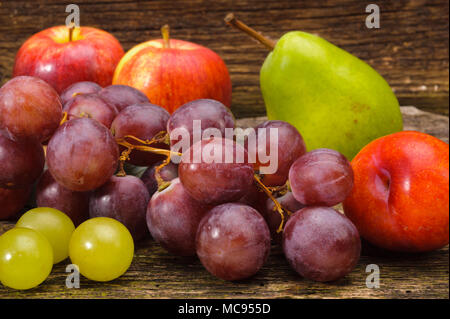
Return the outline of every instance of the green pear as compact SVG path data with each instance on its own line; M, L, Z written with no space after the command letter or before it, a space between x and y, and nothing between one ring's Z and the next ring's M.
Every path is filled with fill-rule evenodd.
M260 85L269 119L287 121L296 127L303 136L308 150L323 148L335 149L351 159L367 144L376 138L403 130L403 125L399 104L391 88L381 75L366 63L322 38L305 32L293 31L282 36L277 43L272 45L263 39L267 47L274 47L267 57L260 71ZM261 41L261 35L257 34L257 38ZM248 30L243 30L254 36Z

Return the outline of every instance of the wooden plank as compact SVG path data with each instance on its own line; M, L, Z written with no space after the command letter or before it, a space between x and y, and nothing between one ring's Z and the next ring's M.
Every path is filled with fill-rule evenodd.
M135 1L127 0L108 0L94 1L80 0L81 23L105 29L113 33L127 50L140 42L160 36L159 27L167 22L171 25L173 37L196 42L209 47L221 55L229 67L233 84L233 112L239 117L263 115L265 111L259 88L259 69L267 53L263 47L237 31L226 26L223 21L224 15L232 10L240 18L274 40L289 30L302 30L318 34L371 64L386 78L396 93L402 105L414 105L435 112L448 114L449 81L448 0L423 0L377 1L381 9L381 29L369 29L365 28L365 2L354 0L330 0L326 1L286 0L273 1L249 0L238 1L220 0ZM10 79L15 54L23 42L34 33L51 26L65 23L65 4L55 0L47 1L8 1L0 0L0 85Z
M252 278L238 282L228 282L215 278L206 271L197 258L182 258L173 256L164 251L157 243L149 239L138 245L133 262L129 270L121 277L111 282L97 283L81 278L81 289L69 289L65 287L66 274L65 267L69 262L65 261L55 266L49 278L42 285L28 291L16 291L0 285L0 298L177 298L444 298L449 298L449 252L448 247L433 252L420 254L402 254L382 251L364 242L362 256L356 268L344 278L332 283L318 283L301 278L288 265L279 246L273 245L269 259L261 270ZM402 111L406 129L413 129L430 133L446 141L449 137L449 117L423 112L413 107L403 107ZM380 289L370 289L366 287L366 266L373 263L380 267ZM242 127L254 126L265 118L240 119L237 124ZM12 227L14 223L2 221L0 225L0 234Z

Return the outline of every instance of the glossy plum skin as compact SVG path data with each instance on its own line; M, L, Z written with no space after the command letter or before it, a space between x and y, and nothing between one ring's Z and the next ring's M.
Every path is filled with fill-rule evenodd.
M61 211L67 215L71 219L76 227L89 217L89 200L90 192L78 192L72 191L57 183L51 174L49 170L46 170L38 182L36 189L36 202L38 207L50 207Z
M5 129L18 138L32 138L44 142L51 136L58 127L62 117L62 105L59 97L56 91L48 84L42 80L31 76L19 76L12 79L0 88L0 128Z
M21 188L26 187L34 183L42 173L44 167L45 159L44 151L42 145L37 141L33 139L18 139L13 137L6 131L0 130L0 161L2 164L2 168L0 171L0 187L5 188Z
M64 123L55 133L49 142L47 149L47 164L51 174L59 184L73 191L87 191L95 189L104 184L114 173L118 165L119 152L117 144L107 128L93 119L85 118L71 120Z
M167 121L170 115L165 109L155 105L147 103L148 104L142 104L129 106L119 113L111 125L111 131L115 138L121 138L127 135L131 135L143 140L150 140L157 134L166 130ZM133 150L131 153L129 162L134 165L141 166L150 166L155 163L164 159L166 157L149 152ZM168 149L168 145L164 143L155 143L150 145L151 147ZM131 139L127 139L130 143L138 145L142 145L142 144ZM120 147L122 151L124 148Z
M158 162L145 170L141 177L141 181L142 180L146 186L150 196L154 194L158 190L158 185L157 181L155 177L155 171L158 166L162 164L162 162ZM171 162L166 165L160 169L159 173L161 178L165 181L170 181L178 177L178 165Z
M265 208L263 214L262 214L266 221L270 230L273 241L277 243L281 243L282 239L282 232L276 232L279 228L281 221L281 217L278 211L274 209L275 207L274 203L269 197L265 203ZM279 202L281 206L290 212L293 213L305 207L304 205L295 200L292 192L287 192L287 193L275 199ZM285 224L289 220L290 216L286 213L284 216L285 220Z
M355 223L362 237L374 245L388 250L406 252L427 252L446 246L449 242L449 144L439 139L427 134L415 131L403 131L377 139L365 146L351 162L355 176L355 183L352 191L343 204L345 214Z
M110 128L112 122L118 114L117 110L115 107L108 104L96 94L81 94L76 96L71 100L67 106L68 119L87 117L96 120L108 128Z
M360 255L361 247L361 243L358 231L349 219L332 208L326 207L307 207L298 211L292 215L286 224L283 234L283 251L289 263L293 269L303 277L316 281L324 282L337 280L352 271L358 262Z
M26 204L31 194L32 186L28 186L21 189L8 189L0 188L0 220L4 220L9 219L13 217L20 212L20 211Z
M17 53L12 76L27 75L36 76L46 81L60 93L74 83L82 81L93 81L103 87L111 84L114 71L124 52L119 42L112 34L96 28L82 26L73 30L72 42L69 38L69 27L62 25L42 30L26 40Z
M153 238L164 248L171 253L180 256L192 256L196 254L196 246L195 241L197 229L201 219L207 212L209 207L198 202L189 195L184 188L178 178L175 178L167 188L153 195L148 206L146 216L148 228Z
M198 201L207 204L219 204L238 200L251 190L253 183L253 165L247 162L247 155L245 149L231 140L219 138L213 138L208 140L202 140L194 144L181 158L178 174L183 185L191 196ZM244 161L243 163L236 163L239 155ZM230 156L232 163L225 162L226 156ZM206 157L210 155L214 156L213 161L207 162L212 159ZM216 154L214 149L218 149ZM201 160L196 163L197 159Z
M289 173L289 178L291 189L296 200L305 205L332 206L339 204L349 195L352 189L354 176L350 163L343 155L336 151L329 149L316 149L297 159L291 167Z
M216 207L211 210L203 217L198 228L196 238L197 255L202 263L209 272L222 279L231 281L244 279L252 276L257 273L266 261L270 251L270 232L262 216L255 210L249 206L236 203L228 203Z
M261 163L261 160L257 154L269 154L271 138L270 137L270 129L275 128L278 130L278 156L277 160L278 166L276 172L271 174L262 174L261 178L263 183L267 186L280 186L285 184L288 178L289 170L294 161L306 153L306 145L301 135L295 127L285 121L269 120L271 121L266 121L255 127L256 133L256 145L246 143L247 151L256 155L256 160L255 169L259 169L261 167L269 166L269 163ZM258 143L259 134L261 134L262 130L264 130L266 135L266 143Z
M89 205L89 214L91 218L98 217L107 217L115 219L119 221L126 226L135 241L142 239L148 233L146 225L146 213L147 205L150 199L148 192L143 182L139 178L129 175L122 177L112 176L108 182L98 189L93 192L90 198Z
M124 85L111 85L104 88L98 93L100 97L104 100L109 104L117 108L118 112L120 112L127 107L135 104L150 103L150 102L146 95L140 91L132 87Z
M60 96L62 104L64 105L76 96L80 94L88 94L95 93L99 92L102 88L101 86L94 82L86 81L82 81L73 84L68 87L62 92Z
M194 120L201 120L201 130L196 132L201 140L203 131L209 128L215 128L219 130L223 137L225 137L225 128L235 128L235 120L233 115L229 109L219 101L208 99L199 99L186 103L174 111L167 123L167 131L169 134L176 129L185 130L190 134L190 147L193 143L194 133ZM173 138L171 138L171 145L176 144L182 137Z

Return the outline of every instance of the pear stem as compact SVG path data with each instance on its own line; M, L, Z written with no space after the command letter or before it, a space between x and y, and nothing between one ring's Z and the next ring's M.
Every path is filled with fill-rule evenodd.
M169 25L166 24L161 27L161 32L163 40L163 47L166 48L170 48L170 40L169 36L170 32L170 29Z
M252 28L248 26L241 21L237 19L233 13L229 13L224 19L225 22L229 25L247 34L261 43L265 46L271 51L273 50L275 46L275 42L272 40L268 38L263 36L255 30Z

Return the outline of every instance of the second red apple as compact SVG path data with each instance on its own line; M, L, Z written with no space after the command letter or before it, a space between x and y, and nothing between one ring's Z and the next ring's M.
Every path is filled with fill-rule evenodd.
M222 59L213 51L200 45L190 42L168 38L168 30L163 28L164 39L156 39L139 44L127 52L117 66L113 80L113 84L121 84L131 86L145 93L151 102L165 108L171 113L180 106L190 101L203 98L207 98L217 100L229 107L231 103L231 80L226 66Z

